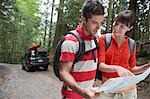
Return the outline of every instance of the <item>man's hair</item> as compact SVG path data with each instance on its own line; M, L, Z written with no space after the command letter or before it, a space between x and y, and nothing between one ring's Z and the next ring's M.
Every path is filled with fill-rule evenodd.
M86 21L87 20L90 18L91 18L92 15L104 15L104 8L102 4L97 0L85 0L85 1L82 7L81 14L84 18L85 16Z
M120 12L116 18L115 21L117 22L121 22L121 23L126 25L126 26L130 27L134 25L135 17L134 13L130 10L125 10L121 12Z

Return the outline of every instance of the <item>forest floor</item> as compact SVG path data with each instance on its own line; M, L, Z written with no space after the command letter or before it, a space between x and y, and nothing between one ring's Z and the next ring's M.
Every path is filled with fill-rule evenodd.
M49 70L47 71L43 71L41 70L33 72L27 72L21 69L21 65L9 64L0 64L0 99L61 99L61 95L60 93L62 82L61 82L56 78L54 74L51 66L49 66ZM138 91L138 99L150 99L150 86L146 86L144 82L142 82L139 84Z

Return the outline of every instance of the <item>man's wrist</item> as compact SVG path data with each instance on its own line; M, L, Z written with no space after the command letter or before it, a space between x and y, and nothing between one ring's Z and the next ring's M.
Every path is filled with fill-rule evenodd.
M112 71L116 72L117 70L116 66L112 66Z
M84 88L81 87L77 85L73 85L75 86L72 86L72 90L73 90L78 93L81 93Z

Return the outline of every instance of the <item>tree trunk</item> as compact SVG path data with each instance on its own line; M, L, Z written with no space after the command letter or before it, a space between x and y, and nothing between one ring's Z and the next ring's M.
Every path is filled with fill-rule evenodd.
M111 27L112 19L112 0L109 0L109 4L108 13L107 24L106 29L106 33L107 33L111 32L110 27Z
M48 50L47 51L49 55L50 53L51 41L52 29L53 20L52 22L53 16L54 4L55 0L53 0L52 5L51 17L50 24L49 32L48 45Z
M53 47L51 48L55 48L61 36L64 35L65 31L66 33L66 23L64 21L64 16L63 9L62 5L64 4L64 0L60 0L59 8L60 7L61 7L59 11L58 12L58 16L56 26L54 39L53 43Z
M46 42L47 29L48 25L48 12L47 14L48 10L48 7L49 1L47 1L47 5L45 6L47 6L46 11L46 15L45 19L46 18L45 23L45 27L44 30L45 28L44 32L43 43L44 46Z
M123 0L119 0L120 4L119 8L119 12L121 12L123 8Z
M129 5L129 9L133 11L134 14L136 19L134 20L137 20L138 17L136 17L137 15L136 16L137 6L137 0L130 0ZM136 24L136 22L134 24L134 29L132 29L132 31L127 35L130 37L134 39L135 37L135 31L137 27Z

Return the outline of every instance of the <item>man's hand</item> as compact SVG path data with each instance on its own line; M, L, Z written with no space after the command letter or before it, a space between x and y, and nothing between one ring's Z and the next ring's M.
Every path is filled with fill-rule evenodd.
M96 99L96 97L97 97L101 94L99 93L94 93L95 90L92 88L84 88L81 90L81 94L84 98L91 99Z

